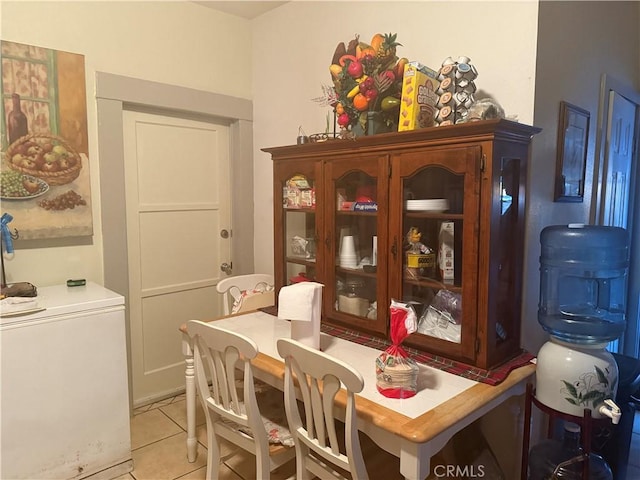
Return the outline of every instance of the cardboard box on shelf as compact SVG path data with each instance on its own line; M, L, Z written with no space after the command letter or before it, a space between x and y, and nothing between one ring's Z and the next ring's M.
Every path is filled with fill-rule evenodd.
M283 207L291 209L300 208L315 208L316 201L315 194L315 188L311 186L303 176L295 176L288 180L283 188Z
M403 83L398 131L412 130L422 128L430 127L435 125L435 116L437 108L438 96L436 92L439 86L438 73L418 62L410 62L404 67Z
M406 264L409 271L418 276L423 277L429 277L434 278L436 271L436 257L435 253L407 253L407 257Z
M453 284L455 279L454 270L454 221L443 221L440 226L439 237L438 263L440 275L443 283Z

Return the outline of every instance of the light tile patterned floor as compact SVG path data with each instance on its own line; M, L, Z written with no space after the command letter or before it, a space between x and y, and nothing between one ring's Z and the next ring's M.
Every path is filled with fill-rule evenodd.
M135 409L131 423L131 435L134 470L114 480L204 480L206 475L206 427L204 414L198 402L196 418L198 445L198 457L195 463L189 463L186 456L186 419L185 396L181 395ZM222 450L223 463L220 468L220 480L255 480L255 464L252 456L228 443ZM640 412L636 412L633 437L629 459L627 480L640 480ZM295 465L291 461L271 477L277 480L282 480L295 473Z
M185 394L135 409L131 421L131 436L134 471L114 480L204 480L206 475L206 465L207 445L205 416L198 402L196 414L196 431L198 442L198 457L194 463L189 463L186 454L186 417ZM222 447L221 455L223 463L220 468L219 480L255 480L255 457L228 443ZM276 480L282 480L295 473L295 462L291 462L277 470L271 477Z

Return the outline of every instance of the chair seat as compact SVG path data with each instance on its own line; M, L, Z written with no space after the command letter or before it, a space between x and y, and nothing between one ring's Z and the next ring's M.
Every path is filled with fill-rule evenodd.
M246 274L225 278L219 281L216 287L218 293L222 294L224 316L233 313L240 313L249 311L268 306L275 305L274 276L270 274Z
M270 451L276 451L279 446L288 447L294 447L294 439L289 429L284 408L284 395L282 391L276 389L265 383L255 379L254 378L256 399L260 408L260 412L265 429L267 433L270 446ZM224 423L237 430L241 431L248 436L252 437L251 429L241 426L230 420L223 419ZM241 411L246 412L244 405L240 406ZM236 382L241 384L241 379Z

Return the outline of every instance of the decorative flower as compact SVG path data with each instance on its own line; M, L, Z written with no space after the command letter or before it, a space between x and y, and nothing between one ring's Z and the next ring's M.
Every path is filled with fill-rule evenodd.
M376 33L369 44L359 41L358 34L346 47L343 42L339 43L335 51L330 68L336 97L334 105L338 124L344 129L350 129L358 125L366 132L367 112L380 112L383 122L389 126L397 124L404 68L409 59L403 58L399 59L396 54L396 48L401 45L396 41L397 35Z

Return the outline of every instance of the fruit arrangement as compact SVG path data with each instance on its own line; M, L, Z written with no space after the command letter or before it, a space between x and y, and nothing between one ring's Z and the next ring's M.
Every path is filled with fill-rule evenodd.
M366 132L367 112L380 112L383 122L389 126L397 125L404 68L409 59L399 58L396 54L397 46L402 46L397 41L397 35L376 33L368 44L360 41L358 35L345 46L344 42L339 43L334 53L330 70L336 96L334 107L337 117L337 122L344 130L360 125Z
M9 146L6 153L7 162L12 169L43 180L50 185L62 185L70 182L78 177L82 166L80 155L63 139L54 135L35 134L22 137Z

